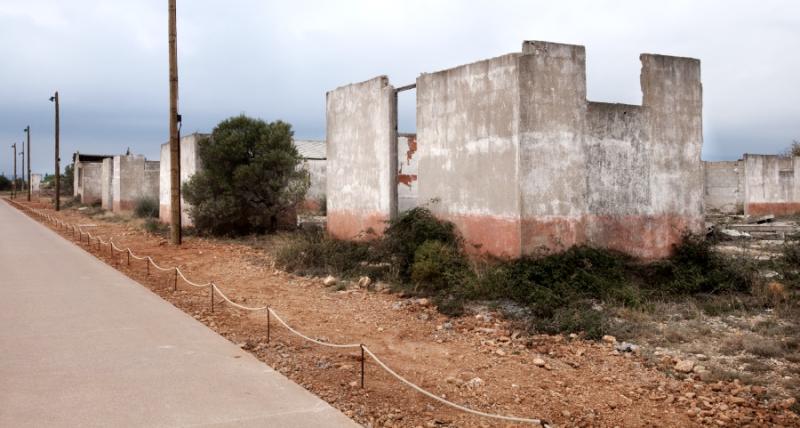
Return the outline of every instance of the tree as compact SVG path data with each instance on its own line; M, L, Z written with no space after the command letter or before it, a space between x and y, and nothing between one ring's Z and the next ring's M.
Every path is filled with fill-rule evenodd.
M60 190L62 195L73 195L74 177L74 164L71 163L65 167L64 172L60 179Z
M4 175L0 175L0 191L10 190L11 188L11 180L10 180L6 177Z
M301 160L292 140L293 134L290 124L280 121L268 123L242 115L225 120L216 126L211 136L198 142L198 154L203 166L183 187L183 197L190 206L188 213L198 231L219 235L239 235L253 233L275 232L281 218L294 213L294 208L303 198L308 187L305 171L298 167Z
M794 139L792 143L786 151L786 156L789 156L800 157L800 141Z

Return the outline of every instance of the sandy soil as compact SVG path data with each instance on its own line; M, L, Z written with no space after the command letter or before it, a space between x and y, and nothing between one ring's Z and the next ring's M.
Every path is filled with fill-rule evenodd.
M119 222L90 218L71 208L57 214L40 204L35 205L69 223L87 225L82 228L140 254L152 256L161 266L178 266L195 282L215 281L234 301L251 306L269 304L292 326L312 337L329 342L366 344L400 374L440 396L480 411L543 419L557 426L800 426L798 416L788 409L792 401L769 401L765 389L732 382L707 384L697 377L682 380L672 377L637 354L615 352L612 343L597 343L559 336L530 336L516 330L496 314L487 312L450 319L438 313L428 302L360 289L337 291L323 285L321 279L299 277L275 270L268 253L244 244L191 237L179 248L170 245L161 237L147 233L134 222ZM359 387L360 351L330 349L305 342L272 322L271 341L266 343L266 313L246 313L218 303L212 314L208 292L178 282L178 291L172 291L173 273L146 273L144 262L132 260L129 267L124 253L111 257L108 247L87 246L85 242L80 245L242 347L365 426L431 427L444 426L514 426L450 409L403 386L367 358L365 390ZM61 231L66 239L71 239L71 232Z

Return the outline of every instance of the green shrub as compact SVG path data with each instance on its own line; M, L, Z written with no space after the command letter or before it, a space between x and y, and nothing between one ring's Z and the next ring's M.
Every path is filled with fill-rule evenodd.
M450 290L458 290L468 278L470 270L465 257L458 248L436 240L426 241L416 249L411 271L411 278L415 285L416 290L431 295Z
M373 277L378 276L375 271L370 271L371 252L369 243L344 241L331 238L323 230L317 229L295 232L289 241L278 249L276 256L277 265L289 271L307 275L325 275L330 274L345 277L353 277L371 273Z
M150 197L144 197L136 200L134 208L134 216L141 218L157 218L159 215L159 202L157 199Z
M658 291L664 294L687 295L702 293L709 294L724 292L748 292L755 283L756 271L754 265L743 260L732 261L725 256L714 251L711 243L698 236L687 235L679 244L674 246L672 256L662 261L656 262L651 265L651 277L648 282L657 286Z
M189 214L198 232L216 235L241 235L253 233L275 232L281 219L291 215L294 209L303 198L308 187L307 172L298 166L301 160L292 140L293 133L289 124L279 121L269 123L241 115L225 120L216 126L209 138L201 139L198 144L198 155L204 167L183 186L184 197L190 205Z
M411 279L411 266L414 262L415 256L418 248L428 241L437 241L447 246L461 250L461 242L455 231L455 226L450 222L437 219L429 209L423 206L414 208L403 213L395 220L390 223L380 244L380 250L395 266L401 277L405 280Z
M169 231L169 226L160 222L157 218L149 218L144 222L143 227L147 232L158 235L164 235Z

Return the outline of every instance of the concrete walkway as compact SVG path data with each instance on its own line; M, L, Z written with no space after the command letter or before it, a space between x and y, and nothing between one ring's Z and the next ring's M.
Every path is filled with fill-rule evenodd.
M0 427L139 426L153 427L198 426L325 427L354 427L355 423L330 406L148 290L95 258L9 205L0 200Z

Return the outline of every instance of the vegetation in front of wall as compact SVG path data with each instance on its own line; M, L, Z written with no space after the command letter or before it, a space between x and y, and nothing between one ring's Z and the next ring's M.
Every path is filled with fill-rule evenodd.
M134 215L139 218L157 218L159 215L159 202L156 198L150 197L143 197L136 200L134 206Z
M183 195L190 207L188 213L199 233L223 236L239 236L254 233L275 232L281 219L293 215L293 210L302 201L308 187L307 172L298 166L301 160L292 140L293 134L291 127L288 123L277 121L269 123L242 115L222 121L214 129L210 137L200 140L198 144L198 154L204 168L192 176L183 187Z
M333 239L320 230L294 235L276 254L277 263L288 270L304 274L323 275L329 274L353 278L363 275L390 282L398 289L410 294L432 297L441 312L454 315L461 313L466 303L473 301L509 301L524 308L532 330L549 333L583 333L592 338L598 338L609 331L611 314L601 309L605 305L646 310L653 301L676 299L688 296L715 296L733 294L751 294L757 285L757 265L731 260L712 250L710 243L700 237L686 236L668 259L645 264L621 253L579 245L562 252L512 260L477 260L464 255L462 241L451 223L439 220L424 206L408 211L390 223L382 238L367 242L346 242Z

